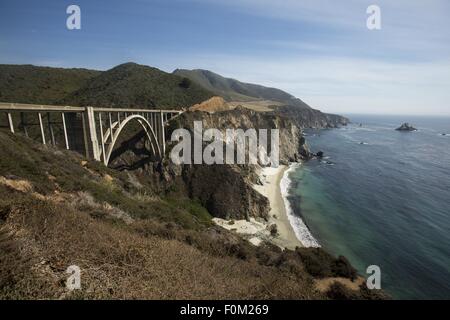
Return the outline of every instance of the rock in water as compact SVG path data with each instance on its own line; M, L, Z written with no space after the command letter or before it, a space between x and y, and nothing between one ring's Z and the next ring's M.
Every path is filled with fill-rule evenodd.
M408 123L403 123L400 127L395 130L400 131L417 131L417 129L412 126Z

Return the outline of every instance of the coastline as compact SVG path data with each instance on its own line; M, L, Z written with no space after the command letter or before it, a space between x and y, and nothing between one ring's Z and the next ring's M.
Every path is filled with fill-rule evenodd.
M302 243L297 237L290 222L287 214L280 184L285 174L289 170L289 166L281 165L276 168L268 167L258 168L257 172L259 176L260 183L253 185L253 188L268 199L270 204L270 210L268 220L256 219L252 217L248 220L228 220L217 218L212 219L214 223L228 230L233 231L243 237L256 246L260 245L264 241L270 242L282 248L287 248L293 250L297 247L303 247ZM277 235L272 235L270 230L276 224Z
M284 212L286 216L290 226L294 233L297 239L301 242L304 247L321 247L318 241L314 237L311 233L309 229L300 216L296 215L293 210L288 198L291 185L291 181L289 178L289 172L299 167L302 163L292 163L287 170L285 170L279 185L280 192L282 196L285 209Z
M270 208L268 220L256 219L252 217L248 220L228 220L217 218L213 218L213 222L227 230L234 231L246 239L253 244L257 246L263 241L268 241L284 249L285 248L293 250L297 247L320 247L320 246L300 217L296 216L293 212L288 197L291 182L288 176L289 172L301 164L295 163L288 166L282 165L275 168L269 167L258 168L257 173L259 177L259 183L252 185L254 189L269 200ZM271 234L270 229L276 224L276 235Z
M284 248L293 249L304 246L297 236L289 218L286 208L285 198L283 194L282 183L283 179L285 179L290 167L281 164L279 167L275 168L268 167L260 169L259 175L262 185L255 185L254 188L263 195L268 198L270 205L270 213L269 224L275 224L277 227L278 235L272 239L272 242L277 245Z

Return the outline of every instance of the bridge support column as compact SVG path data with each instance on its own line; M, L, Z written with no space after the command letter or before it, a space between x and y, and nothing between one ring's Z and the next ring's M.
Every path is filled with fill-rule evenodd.
M162 158L166 157L165 156L165 135L164 120L164 116L162 111L160 111L160 120L161 132L161 136Z
M67 150L69 150L69 144L67 130L65 119L65 115L63 111L61 114L62 119L63 129L65 141L65 145Z
M97 136L95 120L95 116L93 107L86 107L86 112L88 123L89 134L92 150L92 154L94 159L98 161L100 161L100 154Z
M8 112L7 114L8 122L10 129L11 133L15 133L14 128L13 122L12 118L11 113Z
M45 136L43 123L42 119L42 116L40 112L38 114L38 118L40 127L42 142L45 146L46 142Z

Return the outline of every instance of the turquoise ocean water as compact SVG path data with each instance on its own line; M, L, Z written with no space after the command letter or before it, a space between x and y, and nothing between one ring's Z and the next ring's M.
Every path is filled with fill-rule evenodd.
M363 275L368 265L379 265L382 273L382 287L395 298L406 299L450 299L450 118L375 116L350 115L353 124L339 129L305 131L312 152L323 151L326 157L321 161L312 160L291 171L289 175L290 180L289 199L295 215L300 216L320 245L336 255L345 255ZM411 123L420 130L416 132L400 132L393 130L405 121Z

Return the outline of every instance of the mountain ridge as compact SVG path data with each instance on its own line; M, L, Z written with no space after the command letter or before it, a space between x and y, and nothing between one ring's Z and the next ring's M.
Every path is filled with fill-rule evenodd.
M256 84L243 82L232 78L227 78L208 70L200 69L186 70L188 69L176 69L173 73L190 79L196 82L205 88L221 96L227 100L248 101L258 99L271 100L283 102L289 102L296 99L293 95L273 87L268 87Z
M255 101L266 104L265 109L270 105L275 113L288 117L292 117L299 127L303 128L308 127L334 127L347 124L349 120L343 116L324 113L319 110L313 108L300 99L286 92L279 89L255 84L247 83L231 78L227 78L208 70L200 69L186 70L188 69L177 69L172 73L188 78L202 86L206 89L220 96L226 100L231 104L242 103L242 105L251 104ZM253 107L247 106L251 109Z
M167 109L179 109L184 108L211 98L212 94L195 83L187 79L165 72L153 67L128 62L117 66L102 73L98 76L88 80L86 84L78 90L67 96L62 102L77 105L94 105L145 108L155 109L163 107Z
M26 65L0 65L0 102L11 102L37 104L56 104L80 106L92 105L110 107L122 107L181 109L211 98L213 94L202 88L188 79L167 73L156 68L132 63L124 63L105 71L101 71L78 68L69 69Z

